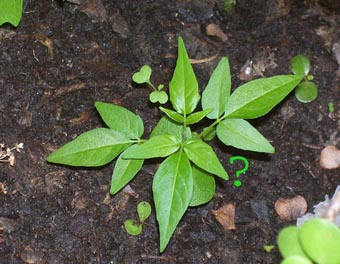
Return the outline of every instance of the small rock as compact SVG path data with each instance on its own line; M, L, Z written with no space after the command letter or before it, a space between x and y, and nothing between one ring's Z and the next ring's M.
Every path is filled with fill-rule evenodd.
M322 168L329 169L335 169L340 167L340 151L334 146L327 146L321 151L320 158L320 165Z
M268 223L270 222L268 209L266 201L262 199L253 199L250 201L250 205L253 212L257 217L260 221L270 224Z

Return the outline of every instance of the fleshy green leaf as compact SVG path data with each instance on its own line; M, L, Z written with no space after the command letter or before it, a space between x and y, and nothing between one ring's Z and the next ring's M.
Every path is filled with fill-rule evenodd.
M188 157L195 165L204 170L210 173L218 176L226 180L230 179L229 178L227 173L219 161L218 157L216 155L211 146L199 139L189 139L184 146L184 150Z
M178 39L178 56L175 70L171 81L169 85L169 90L170 100L172 104L174 109L179 113L184 114L189 114L194 111L199 101L200 97L198 90L198 85L197 80L192 67L190 63L188 55L184 45L183 39L180 36Z
M132 78L134 82L139 83L137 84L149 83L152 71L151 67L149 65L145 65L141 67L140 71L137 72L133 74Z
M158 108L163 112L170 118L175 121L179 123L183 123L184 119L182 115L170 109L165 108L161 107Z
M340 258L340 229L333 223L324 219L319 218L315 218L304 223L301 227L299 231L299 239L302 247L311 260L317 263L339 264Z
M223 57L212 74L208 83L202 94L202 109L213 109L213 111L206 116L211 119L216 119L220 117L224 112L230 95L231 81L229 62L227 57Z
M190 163L185 154L181 151L179 151L165 159L160 165L154 177L152 188L156 211L157 220L159 225L160 239L160 252L163 252L167 245L177 225L187 209L191 199L193 188L192 171Z
M213 176L209 173L201 169L194 165L192 166L193 186L193 191L190 203L190 206L198 206L208 202L212 199L215 193L215 180Z
M225 116L231 118L239 118L248 119L257 118L266 114L276 105L280 102L299 84L303 77L302 75L280 75L272 77L254 80L242 85L233 92L228 101L225 112Z
M145 201L141 201L137 206L137 211L139 218L140 222L143 223L151 214L151 207L149 203Z
M111 129L105 128L98 128L83 133L77 137L77 138L66 144L48 156L47 161L62 164L74 166L81 166L90 167L101 166L110 162L125 149L134 142L130 140L124 135Z
M291 61L291 67L292 71L294 74L307 76L310 70L310 62L308 58L306 56L302 55L298 55L294 57L293 57Z
M282 261L281 264L313 264L309 259L304 257L298 256L291 256L287 258Z
M118 157L113 171L111 184L110 193L112 195L116 194L119 191L129 182L131 181L140 170L143 164L144 160L137 160L123 159L122 157L126 151L126 150ZM136 145L131 145L127 150L131 149L136 147Z
M179 124L172 120L167 117L162 117L159 121L156 126L153 130L150 136L151 137L157 136L160 135L173 135L181 139L183 134L183 125ZM189 127L187 127L186 136L186 138L191 138L191 132Z
M213 110L211 109L205 109L207 110L203 110L198 112L193 113L187 117L186 122L187 125L195 124L196 123L203 119L208 114Z
M153 103L159 102L161 104L165 104L168 100L168 96L166 92L164 91L155 91L151 92L149 96L149 100Z
M219 123L216 130L218 138L226 145L229 145L240 149L254 151L259 152L272 153L276 152L274 148L262 134L247 121L242 119L230 118L232 119L226 119Z
M14 26L17 27L19 24L22 17L23 7L23 0L1 0L0 3L0 26L5 23L10 23Z
M290 256L296 256L307 257L302 248L299 242L299 228L295 226L289 226L282 229L279 234L277 240L278 247L281 254L284 258L288 258Z
M103 120L108 127L121 133L125 135L131 139L137 139L141 137L144 131L143 121L139 116L135 114L123 107L112 104L96 101L95 106Z
M126 230L127 233L131 235L137 236L138 235L142 232L142 225L137 223L133 220L131 219L127 219L129 220L124 221L124 226Z
M152 137L144 143L136 146L136 148L131 149L127 150L123 156L124 159L146 159L158 157L165 157L170 155L175 152L179 149L180 145L178 138L172 135L160 135Z
M308 81L303 81L296 87L295 91L295 95L298 100L303 103L308 103L313 101L317 98L318 94L318 89L314 82Z

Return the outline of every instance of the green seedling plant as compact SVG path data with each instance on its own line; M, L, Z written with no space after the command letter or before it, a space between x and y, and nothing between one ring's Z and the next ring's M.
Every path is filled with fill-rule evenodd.
M144 223L151 214L151 207L149 203L145 201L141 201L137 206L138 222L137 222L133 219L127 219L124 223L125 230L131 235L137 236L138 235L142 232L142 228Z
M149 98L150 102L155 103L159 102L161 104L165 104L168 100L168 96L166 92L165 91L161 91L164 87L165 86L161 84L156 88L153 84L150 79L152 71L151 67L147 65L144 65L140 70L140 71L135 73L132 78L134 82L138 83L139 84L143 84L145 83L149 85L154 91L150 93Z
M318 94L318 89L314 82L311 80L313 80L313 76L309 74L310 70L310 62L308 58L306 56L302 55L298 55L294 57L293 57L291 61L291 67L292 71L294 74L303 75L304 77L303 81L296 87L295 91L295 95L298 100L303 103L308 103L313 101L317 98Z
M316 218L306 221L301 227L292 226L286 227L280 231L277 240L279 250L284 259L280 264L311 264L315 263L322 264L340 264L340 229L333 223L325 219Z
M114 195L133 179L142 167L144 160L155 158L163 158L153 178L152 189L160 238L160 252L164 251L176 227L189 206L197 206L209 202L215 194L215 176L225 180L229 179L228 175L208 141L216 137L226 145L245 150L268 153L274 153L274 148L269 141L246 119L254 119L266 114L289 94L303 79L303 75L282 75L254 80L240 86L231 94L231 77L229 64L227 56L222 58L213 72L209 81L201 96L198 87L198 83L187 53L183 40L178 38L178 56L173 76L169 84L169 101L172 108L158 107L164 114L147 139L142 138L144 131L144 126L141 117L120 106L102 102L95 102L96 108L108 128L96 128L82 134L48 156L47 161L72 166L87 166L92 167L104 165L117 158L113 172L110 193ZM150 85L151 72L149 67L143 66L139 72L134 74L134 81ZM193 131L191 124L199 127L198 122L205 118L210 119L210 125L197 131ZM197 110L201 98L201 110Z
M4 24L5 23L9 23L16 27L19 25L22 16L23 6L23 0L1 0L0 3L0 26Z

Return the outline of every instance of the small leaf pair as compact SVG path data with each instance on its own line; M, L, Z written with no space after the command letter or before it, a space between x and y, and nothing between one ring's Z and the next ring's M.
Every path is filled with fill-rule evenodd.
M146 220L151 214L151 207L149 203L145 201L141 201L137 206L138 222L132 219L128 219L124 222L124 226L128 234L136 236L138 235L142 232L142 228L144 223Z
M152 71L151 67L147 65L145 65L141 67L140 71L134 73L132 78L135 83L141 84L145 83L152 87L155 90L150 93L149 99L152 103L156 103L158 102L161 104L165 104L168 100L168 96L166 92L165 91L161 91L164 87L164 85L159 85L156 90L156 88L152 83L150 79Z
M308 58L306 56L302 55L298 55L294 57L293 57L291 61L291 68L294 74L298 75L302 75L304 76L304 80L296 87L295 91L295 95L298 100L303 103L308 103L313 101L317 98L318 94L318 89L314 82L312 82L314 76L310 75L309 76L310 66L310 62Z

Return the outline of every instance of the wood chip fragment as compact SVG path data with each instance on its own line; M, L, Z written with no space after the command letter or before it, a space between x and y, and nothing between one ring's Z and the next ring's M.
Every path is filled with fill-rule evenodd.
M303 197L299 195L292 198L284 199L286 198L279 198L275 203L275 210L278 215L283 222L288 222L298 218L302 216L306 213L307 209L307 203L304 197Z
M78 125L88 121L89 119L89 112L81 112L83 113L79 113L81 114L76 118L71 119L70 122L73 124Z
M235 205L233 204L225 204L217 210L212 212L218 222L223 226L224 230L235 230L236 228L234 221L235 215Z
M208 25L207 24L206 30L206 34L209 36L215 36L219 38L222 42L226 42L228 39L227 35L224 33L218 25L212 23Z

